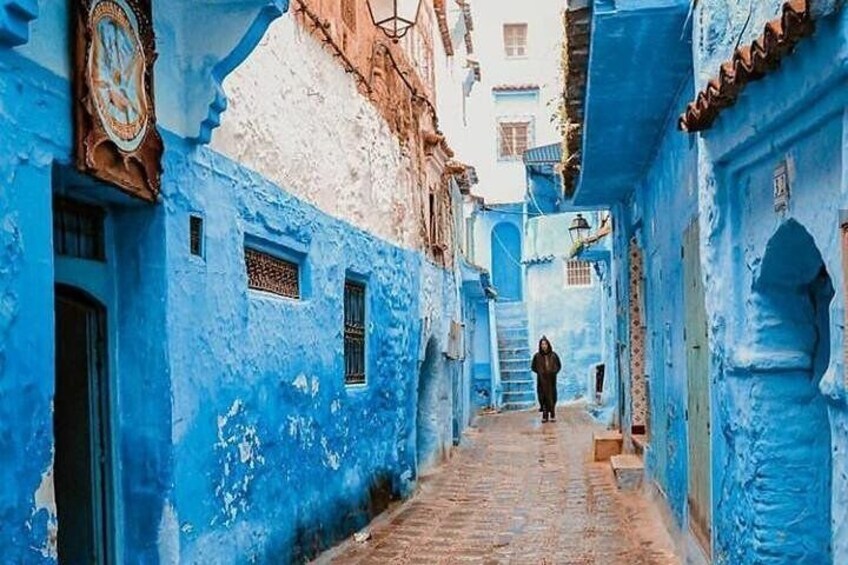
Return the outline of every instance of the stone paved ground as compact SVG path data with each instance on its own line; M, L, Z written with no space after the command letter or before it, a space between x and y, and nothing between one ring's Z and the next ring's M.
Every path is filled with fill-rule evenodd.
M679 564L670 538L661 524L658 512L641 494L618 492L608 463L591 463L591 438L595 425L580 407L561 409L557 424L540 425L537 414L526 412L482 417L469 435L469 444L459 450L450 462L424 480L418 495L378 519L369 527L373 539L361 544L351 541L320 557L317 563L360 564L445 564L480 563L640 565Z

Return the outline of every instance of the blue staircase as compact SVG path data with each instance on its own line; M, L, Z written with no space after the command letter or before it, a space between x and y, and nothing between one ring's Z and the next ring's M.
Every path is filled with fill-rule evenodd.
M498 302L497 307L497 331L501 376L502 406L504 411L512 411L532 409L537 406L535 377L530 369L531 358L528 317L524 302Z

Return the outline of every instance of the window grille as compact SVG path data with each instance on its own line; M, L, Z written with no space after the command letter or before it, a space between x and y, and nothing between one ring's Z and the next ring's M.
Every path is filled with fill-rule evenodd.
M527 24L507 24L503 26L503 30L505 53L508 58L512 58L523 57L527 55L527 50L528 28Z
M256 290L267 292L294 299L300 299L300 268L299 264L250 248L245 248L245 259L249 288Z
M590 262L577 260L571 260L566 263L566 286L591 286L593 282L592 275L592 267Z
M350 385L366 384L366 360L365 356L366 342L366 289L363 284L349 280L345 282L344 295L344 351L345 373L345 384Z
M342 19L349 30L356 31L357 27L356 0L342 0Z
M526 121L522 122L502 122L498 124L499 156L500 159L520 159L528 148L530 141L530 123Z
M102 208L63 198L56 198L54 201L53 220L54 250L56 255L105 262L105 252L104 225L105 212Z
M202 257L203 253L203 220L201 217L192 215L189 219L190 226L190 253L193 255Z

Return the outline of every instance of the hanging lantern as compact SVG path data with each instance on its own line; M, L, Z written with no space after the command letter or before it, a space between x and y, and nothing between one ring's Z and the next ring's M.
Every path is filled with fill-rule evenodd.
M378 27L391 39L395 42L404 37L410 28L416 24L422 0L367 0L373 24Z
M579 212L573 220L569 229L569 233L573 243L583 242L591 228L591 227L586 219Z

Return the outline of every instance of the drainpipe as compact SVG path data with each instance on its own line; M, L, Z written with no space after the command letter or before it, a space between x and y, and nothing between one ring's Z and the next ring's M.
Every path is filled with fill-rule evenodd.
M492 370L491 371L491 382L492 408L499 411L502 404L501 375L499 359L496 312L496 300L488 299L490 357Z

